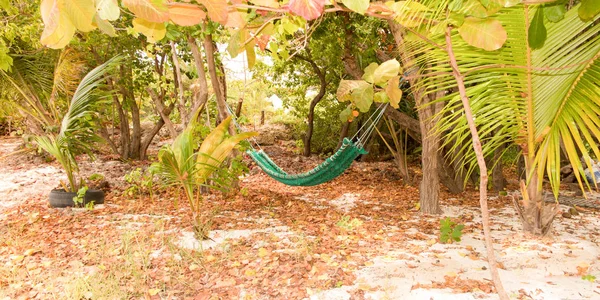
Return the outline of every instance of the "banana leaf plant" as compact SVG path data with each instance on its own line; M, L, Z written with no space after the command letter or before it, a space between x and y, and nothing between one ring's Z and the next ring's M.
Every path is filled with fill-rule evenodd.
M194 231L200 239L206 238L206 231L201 229L203 225L201 219L202 197L200 191L200 186L207 186L212 174L219 169L223 162L240 142L259 134L255 132L240 133L232 136L226 136L231 120L230 116L222 122L207 136L198 148L195 136L199 125L197 121L192 121L176 138L171 145L166 145L159 151L158 161L152 164L151 171L159 176L165 185L177 186L183 190L190 206L194 223Z
M77 192L84 182L78 182L76 178L79 168L76 160L76 156L84 153L93 158L94 156L92 151L94 143L101 140L94 132L94 128L97 120L97 110L106 100L109 95L109 93L100 89L104 80L104 75L117 63L121 60L120 57L115 57L90 71L81 81L77 87L70 102L69 107L62 120L58 134L48 134L35 137L36 143L44 150L54 157L60 164L66 173L68 181L68 185L63 184L63 188L68 192Z

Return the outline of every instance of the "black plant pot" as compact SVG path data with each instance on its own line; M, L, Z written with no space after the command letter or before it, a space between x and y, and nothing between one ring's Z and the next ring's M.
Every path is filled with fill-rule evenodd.
M72 198L77 196L77 192L67 192L63 189L55 189L50 192L49 198L49 202L51 207L61 208L66 207L71 207L76 206ZM83 200L82 206L84 206L88 203L92 202L96 205L104 203L104 192L100 190L89 189L86 193Z

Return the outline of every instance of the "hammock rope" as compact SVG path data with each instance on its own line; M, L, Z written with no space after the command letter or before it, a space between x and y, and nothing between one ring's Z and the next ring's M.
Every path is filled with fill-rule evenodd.
M388 104L380 104L380 105L369 117L366 121L351 139L344 138L341 146L333 155L311 170L303 173L295 174L288 174L274 162L264 151L254 137L252 140L259 149L254 148L251 143L251 149L245 151L267 175L276 180L287 185L294 186L312 186L324 183L333 180L344 173L358 156L369 153L364 148L365 145L381 119ZM232 120L239 131L243 131L237 121L237 117L227 104L227 111L233 116Z

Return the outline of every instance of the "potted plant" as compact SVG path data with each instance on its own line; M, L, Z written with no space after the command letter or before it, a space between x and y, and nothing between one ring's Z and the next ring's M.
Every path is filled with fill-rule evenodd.
M68 185L61 181L62 188L52 190L49 197L50 206L54 207L83 206L89 205L89 203L100 204L104 202L104 193L100 190L87 189L84 179L76 180L79 170L76 158L78 154L87 153L93 160L92 145L100 139L94 132L97 117L96 109L107 99L108 93L101 91L98 87L102 85L106 72L121 58L115 57L90 71L81 81L73 95L67 111L62 119L59 134L48 134L34 137L40 147L54 157L61 165L67 175Z

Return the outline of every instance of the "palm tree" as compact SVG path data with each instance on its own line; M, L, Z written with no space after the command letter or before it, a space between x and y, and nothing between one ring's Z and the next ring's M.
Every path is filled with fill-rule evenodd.
M556 205L548 205L544 200L542 189L543 180L546 175L557 198L559 188L562 144L582 189L591 187L583 175L585 166L592 167L591 153L600 158L597 142L600 138L600 26L600 14L586 22L580 19L577 12L579 4L566 12L563 19L555 23L546 22L547 36L545 43L540 49L533 50L528 43L528 36L536 33L529 30L531 17L543 6L520 5L501 9L487 19L499 20L507 34L507 40L499 50L487 51L469 45L456 30L450 30L446 35L439 33L431 37L431 42L445 46L437 47L422 40L410 42L408 49L418 58L421 69L426 69L431 76L421 82L429 94L440 91L455 91L440 100L447 101L438 129L447 133L446 138L462 150L472 149L473 144L467 117L472 112L472 117L482 144L483 153L490 155L500 146L510 142L519 146L525 159L526 178L521 187L522 201L514 201L523 223L524 231L536 235L546 235L558 210ZM465 157L457 158L474 169L477 165L477 157L472 150ZM468 99L470 108L463 106L463 98ZM446 14L439 14L439 21L445 21ZM464 95L459 94L460 85L464 84ZM432 1L442 4L447 5L448 1ZM456 69L452 68L453 59L456 63ZM451 47L447 47L447 41L451 41Z
M56 55L48 50L40 50L25 54L13 54L13 64L10 70L6 71L0 70L0 101L16 110L25 120L29 130L37 135L50 130L57 130L60 122L60 107L65 107L65 103L61 100L69 98L73 93L83 73L85 66L78 53L67 48Z
M207 136L199 147L196 142L199 124L197 114L202 111L202 107L196 111L196 115L188 125L176 138L171 145L165 145L158 154L158 161L151 166L152 173L157 174L166 185L178 186L182 188L190 206L192 214L194 231L199 239L205 239L207 235L207 228L201 219L202 200L199 187L206 186L211 176L221 165L238 143L245 139L256 136L257 132L248 132L227 136L227 132L232 119L231 115L222 122Z
M104 76L110 69L113 66L120 61L120 57L114 57L91 71L82 79L74 93L70 102L68 110L61 121L59 133L36 136L35 140L40 147L56 158L66 172L69 183L69 185L64 187L65 191L76 192L79 188L79 184L75 178L79 170L76 158L77 155L83 153L93 156L92 149L94 141L99 141L99 137L95 134L94 129L96 118L96 111L110 94L100 89L99 88L104 80Z

